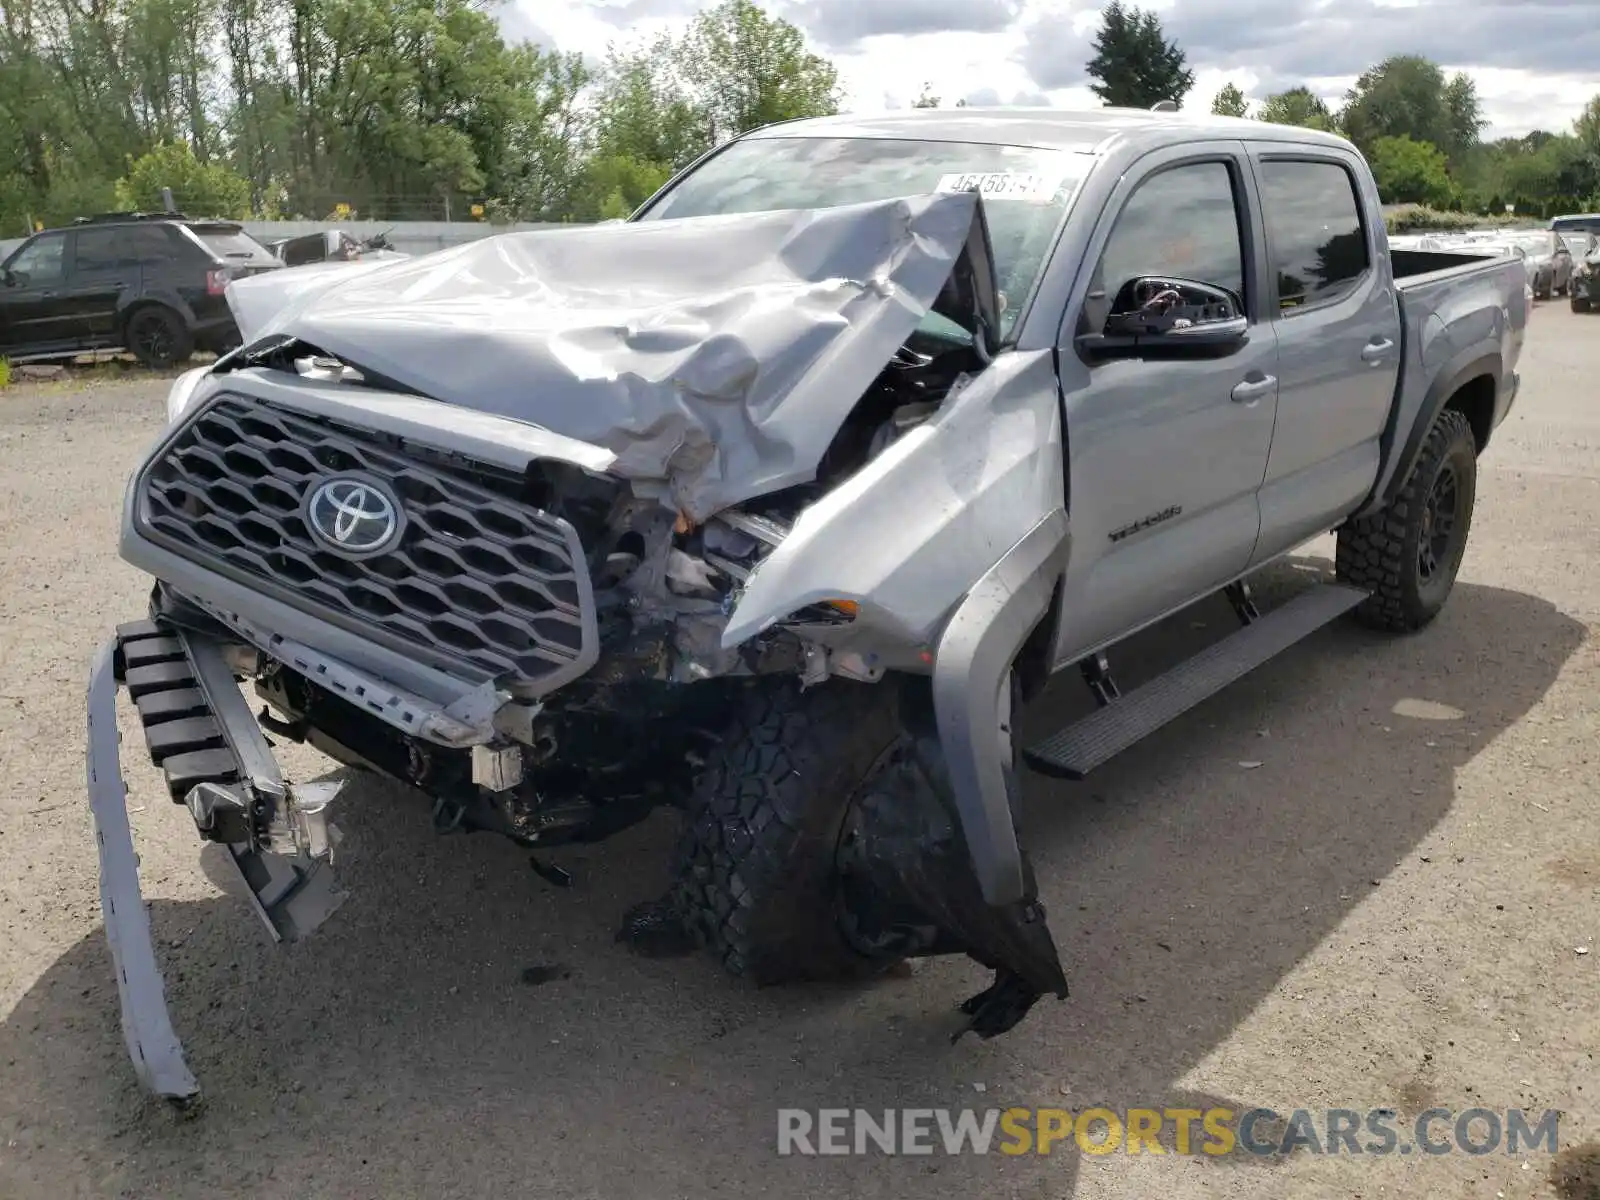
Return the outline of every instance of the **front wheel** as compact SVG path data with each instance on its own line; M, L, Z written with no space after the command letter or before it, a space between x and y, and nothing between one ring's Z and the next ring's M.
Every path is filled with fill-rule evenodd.
M1337 532L1336 573L1339 580L1371 592L1355 611L1356 618L1373 627L1397 631L1417 630L1435 619L1451 592L1464 554L1474 505L1477 458L1476 440L1465 416L1456 409L1440 413L1400 491L1385 508L1369 516L1353 519Z
M697 939L718 955L728 972L759 984L859 977L888 964L854 951L839 927L837 904L837 849L852 799L899 736L897 689L836 679L802 690L793 680L752 684L740 700L733 725L701 777L688 807L676 855L673 905Z

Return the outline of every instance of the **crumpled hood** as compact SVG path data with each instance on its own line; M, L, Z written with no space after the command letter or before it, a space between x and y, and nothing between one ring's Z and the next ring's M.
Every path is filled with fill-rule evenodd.
M434 399L521 420L613 451L616 470L697 520L737 502L811 479L831 440L858 399L935 303L961 296L969 311L950 314L970 326L972 309L988 317L994 289L980 204L974 193L951 193L832 208L589 226L493 236L442 252L395 262L357 262L273 272L234 282L226 292L245 343L284 334Z

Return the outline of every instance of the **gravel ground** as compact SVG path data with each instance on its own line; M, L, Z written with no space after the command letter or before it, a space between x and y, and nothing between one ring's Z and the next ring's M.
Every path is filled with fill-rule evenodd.
M611 941L621 912L660 889L670 822L656 819L601 847L556 856L578 879L572 891L550 889L503 840L433 837L423 802L403 789L358 778L341 803L349 903L309 942L274 948L141 757L129 754L132 816L173 1014L209 1100L192 1120L141 1099L124 1058L82 786L83 686L92 649L114 623L140 616L147 583L114 555L122 482L159 428L164 382L10 388L0 403L0 1197L480 1197L898 1196L946 1186L996 1197L1600 1196L1600 816L1596 810L1596 620L1600 618L1600 319L1574 316L1560 303L1540 307L1523 360L1524 396L1482 465L1475 527L1462 579L1444 616L1421 636L1392 641L1342 625L1325 630L1079 786L1029 781L1030 838L1073 992L998 1041L949 1043L953 1002L986 982L972 964L945 959L866 988L750 991L723 979L707 960L641 961ZM1125 1107L1395 1107L1404 1120L1431 1106L1562 1110L1561 1156L1102 1156L777 1158L776 1108L1056 1105L1080 1109L1096 1102ZM1119 665L1134 679L1170 644L1225 630L1225 606L1188 612ZM300 778L333 769L309 750L285 756ZM542 987L521 982L528 966L559 967ZM1044 707L1080 704L1074 687Z

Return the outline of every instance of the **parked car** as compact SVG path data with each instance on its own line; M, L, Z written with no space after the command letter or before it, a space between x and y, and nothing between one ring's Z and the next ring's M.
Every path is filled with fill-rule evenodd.
M1588 312L1600 305L1600 232L1575 232L1562 235L1576 261L1570 277L1569 298L1571 310L1579 313Z
M282 264L234 222L190 219L180 214L128 212L81 218L70 227L36 232L0 264L0 354L14 362L68 357L95 350L126 349L149 366L169 366L189 358L195 348L221 353L237 341L237 326L223 294L229 282L279 268Z
M1530 284L1536 299L1548 300L1554 295L1566 295L1573 263L1573 258L1562 235L1548 231L1513 235L1507 240L1522 250L1529 270Z
M815 119L766 127L719 146L621 224L493 236L442 256L237 282L244 348L173 385L165 431L129 481L120 553L156 581L147 620L119 629L99 651L89 684L89 775L107 928L135 1071L152 1091L183 1103L198 1090L171 1025L139 884L118 757L116 688L126 686L170 794L238 866L265 922L282 938L305 936L339 904L329 865L336 786L286 780L266 738L304 741L427 793L441 829L498 831L530 849L608 836L663 804L684 810L670 894L629 914L627 940L655 951L701 941L735 974L763 983L878 972L904 957L966 952L996 974L962 1009L980 1037L1002 1033L1067 984L1016 819L1022 766L1075 779L1342 613L1397 633L1428 625L1450 597L1472 520L1478 460L1515 399L1527 311L1522 264L1475 254L1388 250L1374 178L1348 140L1307 129L1167 112L966 110ZM1133 632L1220 592L1239 619L1239 631L1124 697L1110 663ZM1250 573L1335 529L1335 576L1262 613L1249 592ZM1055 672L1081 673L1100 706L1091 716L1024 747L1014 716ZM242 676L267 706L259 719L235 682Z
M340 229L328 229L309 234L279 240L268 244L268 248L289 267L332 261L353 261L405 257L394 250L385 233L378 233L364 239L358 239Z
M1550 229L1558 233L1600 233L1600 213L1589 213L1585 214L1569 214L1557 216L1551 220Z

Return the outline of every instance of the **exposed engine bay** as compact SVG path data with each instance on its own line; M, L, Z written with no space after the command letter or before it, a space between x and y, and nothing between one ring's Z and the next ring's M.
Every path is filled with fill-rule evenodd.
M519 744L520 778L487 803L473 780L468 754L414 739L402 754L358 732L363 723L342 699L265 657L258 692L280 713L275 730L309 740L343 761L372 766L442 796L434 815L441 829L488 829L540 846L606 837L687 791L706 741L715 739L733 681L757 676L796 675L811 686L834 674L873 682L884 674L860 656L832 655L812 639L819 631L849 625L854 615L848 603L808 605L760 638L727 649L721 634L744 583L810 504L933 415L984 366L971 333L934 313L895 354L855 405L829 445L814 480L747 501L698 524L632 492L623 482L560 462L541 462L523 476L473 471L474 482L571 523L586 551L599 632L600 658L587 673L541 701L522 724L501 730ZM242 350L223 370L264 369L358 385L395 385L294 338Z

